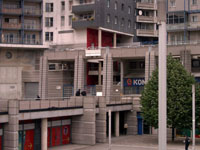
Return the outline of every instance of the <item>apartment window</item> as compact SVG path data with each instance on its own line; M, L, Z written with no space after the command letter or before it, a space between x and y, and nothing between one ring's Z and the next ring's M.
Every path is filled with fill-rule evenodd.
M123 17L121 21L121 26L124 26L124 23L125 21Z
M110 14L108 14L107 17L107 22L110 23Z
M196 5L197 4L197 0L192 0L192 5Z
M117 10L118 4L116 1L114 6L115 10Z
M64 11L65 9L65 1L61 1L61 10Z
M72 9L73 1L71 0L69 2L69 11L73 10Z
M115 16L115 20L114 23L117 24L118 24L118 18L119 17Z
M175 7L176 3L175 5L175 0L170 0L170 5L171 7Z
M69 16L68 25L71 26L72 24L72 15Z
M131 28L131 22L132 21L128 20L128 28Z
M18 19L14 18L5 18L4 21L5 23L9 23L16 24L18 23Z
M45 41L53 41L53 32L45 32Z
M131 14L131 8L132 7L128 6L128 14Z
M61 16L61 26L65 26L65 16Z
M199 21L198 20L198 17L196 16L192 16L192 20L190 21L195 22Z
M107 0L107 6L109 9L110 5L110 0Z
M46 17L45 20L45 26L48 27L53 27L53 17Z
M121 6L121 10L124 11L124 4L122 2Z
M46 3L46 12L53 12L53 3Z

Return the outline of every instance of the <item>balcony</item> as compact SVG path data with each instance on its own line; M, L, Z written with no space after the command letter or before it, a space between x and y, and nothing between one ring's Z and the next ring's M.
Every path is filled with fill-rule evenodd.
M89 12L94 11L95 7L94 1L93 3L86 3L78 5L73 5L72 8L72 13L76 13L75 14L77 13L84 12Z
M21 29L21 24L19 23L20 24L12 23L5 23L5 21L2 25L3 30L4 29L8 29L17 30Z
M73 19L72 24L72 28L76 28L74 29L79 28L83 28L92 27L96 27L96 21L92 18L88 19L81 19L79 20Z
M3 8L2 11L3 14L11 14L14 15L12 14L16 15L20 15L22 13L22 9L20 8L13 8L5 7L7 8Z
M2 43L5 44L19 44L34 45L41 45L42 44L41 40L42 41L41 39L29 39L25 38L24 41L25 42L22 42L22 38L20 37L3 37L2 39Z
M24 8L24 14L30 16L41 16L42 14L41 13L41 9L29 8Z
M196 30L194 31L200 30L200 23L198 22L189 22L187 25L187 29L191 31Z
M183 31L185 26L185 24L183 23L179 23L181 24L167 24L167 32L173 31L171 32L176 31ZM187 28L187 25L186 26Z
M154 3L141 2L137 2L136 7L137 9L141 9L152 10L156 10L157 9L157 5Z
M142 29L137 29L137 36L141 36L150 37L158 37L158 31L156 30Z
M27 30L42 30L41 25L40 24L36 24L26 23L24 25L24 29Z
M157 17L149 16L137 16L136 20L137 18L137 22L151 23L156 23L157 21Z

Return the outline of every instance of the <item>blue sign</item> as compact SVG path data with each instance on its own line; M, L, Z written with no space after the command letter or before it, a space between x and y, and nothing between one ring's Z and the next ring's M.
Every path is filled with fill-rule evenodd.
M143 78L125 78L124 81L124 86L144 86L145 82L145 79Z

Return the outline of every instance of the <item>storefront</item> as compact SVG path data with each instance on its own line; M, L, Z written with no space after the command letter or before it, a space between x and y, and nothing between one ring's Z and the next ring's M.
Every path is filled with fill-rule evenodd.
M143 78L124 78L124 94L141 94L144 89L145 79Z
M62 145L69 144L70 142L70 134L71 136L70 132L71 132L70 128L71 120L69 119L56 118L56 119L54 118L52 119L48 119L48 147L52 147Z

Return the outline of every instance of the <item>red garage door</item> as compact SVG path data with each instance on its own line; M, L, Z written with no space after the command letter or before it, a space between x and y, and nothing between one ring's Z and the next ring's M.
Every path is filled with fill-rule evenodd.
M70 142L70 125L66 125L62 126L62 144L64 145L65 144L69 144Z

